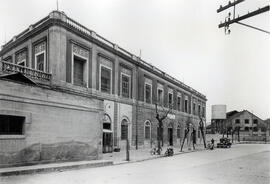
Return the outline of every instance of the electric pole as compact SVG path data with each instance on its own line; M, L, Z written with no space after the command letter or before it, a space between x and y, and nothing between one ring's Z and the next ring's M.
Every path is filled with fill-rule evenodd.
M270 10L270 6L268 5L262 8L256 9L258 10L253 11L241 16L237 15L236 17L236 6L241 3L245 1L246 0L234 0L233 2L229 1L227 5L223 6L221 4L218 10L217 8L217 13L219 13L223 11L228 9L233 8L233 14L230 13L232 12L229 12L227 17L225 17L225 21L220 23L218 26L220 28L224 28L226 36L228 34L230 34L230 25L236 23L240 25L248 27L265 33L270 34L270 31L264 30L251 25L245 24L239 21L241 21L249 18L266 12Z

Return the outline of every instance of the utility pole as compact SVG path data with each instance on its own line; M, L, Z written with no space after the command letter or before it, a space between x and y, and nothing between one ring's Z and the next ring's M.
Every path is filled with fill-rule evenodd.
M251 28L265 33L270 34L270 31L267 31L257 27L242 23L241 21L249 18L266 12L270 10L270 6L268 5L264 7L251 12L248 12L247 14L240 16L238 15L236 18L236 6L241 3L245 1L246 0L234 0L233 2L229 1L227 5L223 6L221 4L218 10L217 8L217 13L219 13L223 11L228 9L233 8L233 15L231 19L231 12L229 12L227 17L225 17L225 21L220 23L218 26L219 28L223 28L224 26L225 34L227 35L231 33L230 29L229 28L231 24L237 23L237 24Z

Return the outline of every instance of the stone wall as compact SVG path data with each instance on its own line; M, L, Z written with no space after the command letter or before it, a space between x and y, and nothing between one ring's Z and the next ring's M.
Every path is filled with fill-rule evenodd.
M103 115L103 101L87 97L83 97L78 94L70 94L40 87L19 84L12 82L0 80L0 114L5 115L13 115L25 117L24 128L23 135L0 135L0 166L24 164L68 160L95 159L101 158L102 139L101 135L102 129L101 119Z

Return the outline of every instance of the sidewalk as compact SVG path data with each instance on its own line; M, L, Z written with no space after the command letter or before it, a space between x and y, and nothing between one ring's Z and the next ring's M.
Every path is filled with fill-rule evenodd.
M119 152L116 152L103 154L103 160L106 160L113 161L114 165L128 163L137 162L154 159L164 157L164 155L167 149L167 147L162 147L162 150L161 155L152 155L150 154L151 148L149 148L134 150L135 149L130 150L129 155L130 161L126 161L126 150L123 150ZM174 151L174 155L177 155L192 152L196 151L200 151L205 150L203 143L195 146L195 150L193 150L193 146L189 151L186 145L183 148L182 152L180 152L180 147L173 147Z
M151 148L134 150L130 150L130 161L126 161L126 151L124 150L117 152L103 154L103 160L80 161L68 162L53 163L47 164L43 164L27 166L0 168L0 176L6 176L26 174L31 174L49 172L59 171L59 172L67 170L87 168L100 167L114 165L124 164L144 161L164 157L164 154L168 147L163 147L161 155L151 155L150 152ZM203 144L195 145L195 151L192 147L189 151L186 145L183 148L182 152L180 152L180 147L174 147L174 155L184 154L192 152L205 150Z
M92 160L90 161L80 161L68 162L54 163L46 164L42 164L27 166L12 167L4 168L0 168L0 176L9 176L14 175L29 174L49 172L57 171L61 171L75 169L88 168L99 167L111 165L114 163L112 161L104 160Z

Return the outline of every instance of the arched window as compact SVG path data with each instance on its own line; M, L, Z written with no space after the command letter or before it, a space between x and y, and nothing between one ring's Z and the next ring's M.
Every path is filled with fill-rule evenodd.
M111 119L106 113L103 118L103 129L111 130L112 126L111 128Z
M121 140L126 140L128 137L128 121L125 119L123 119L121 123Z
M148 119L145 123L145 139L150 139L151 137L151 124L149 120Z
M180 125L178 125L177 128L177 137L179 140L180 136Z

